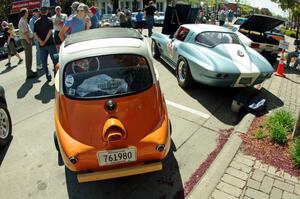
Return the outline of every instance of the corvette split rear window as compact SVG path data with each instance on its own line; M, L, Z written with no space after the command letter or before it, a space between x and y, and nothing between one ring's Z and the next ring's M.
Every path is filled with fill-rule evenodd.
M196 38L196 41L201 44L211 47L213 47L220 44L241 44L237 35L233 33L224 32L220 32L208 31L209 32L204 32L199 34Z

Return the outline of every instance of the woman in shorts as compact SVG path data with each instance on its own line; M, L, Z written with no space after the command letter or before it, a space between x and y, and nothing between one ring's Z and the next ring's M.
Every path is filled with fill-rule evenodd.
M13 25L12 23L8 23L4 21L3 20L2 24L1 24L4 31L4 33L3 37L6 39L7 43L7 44L8 62L6 63L8 64L4 65L10 67L11 65L11 57L15 55L19 58L19 60L18 64L22 63L23 60L18 53L16 49L16 46L14 38L16 34L15 35L15 30Z

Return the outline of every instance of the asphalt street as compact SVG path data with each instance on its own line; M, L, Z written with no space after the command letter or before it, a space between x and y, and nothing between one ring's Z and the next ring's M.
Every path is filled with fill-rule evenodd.
M193 173L216 147L218 136L222 130L234 127L239 123L243 116L231 111L232 98L240 90L234 89L214 88L196 84L192 89L184 90L178 86L174 71L162 61L155 60L154 64L159 74L160 85L167 101L169 114L172 124L172 152L165 161L163 171L141 175L103 181L79 184L75 175L63 166L59 166L58 155L53 142L53 132L55 131L53 110L54 104L54 81L48 83L43 75L36 79L25 81L25 63L17 66L13 65L8 69L4 66L7 60L1 60L0 65L0 83L6 90L6 95L13 122L13 138L9 146L0 150L0 198L54 198L60 199L65 198L131 198L181 198L183 193L183 187ZM13 58L12 63L17 63L17 59ZM20 56L24 57L23 51Z

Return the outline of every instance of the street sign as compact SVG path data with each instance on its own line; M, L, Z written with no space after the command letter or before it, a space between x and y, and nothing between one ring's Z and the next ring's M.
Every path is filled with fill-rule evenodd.
M287 50L289 46L289 42L288 42L284 40L280 40L279 47L280 48L286 50Z
M13 1L11 5L12 5L12 7L11 12L14 13L18 12L23 8L32 9L36 8L40 8L41 6L41 1L39 0L20 0L16 1L17 0Z

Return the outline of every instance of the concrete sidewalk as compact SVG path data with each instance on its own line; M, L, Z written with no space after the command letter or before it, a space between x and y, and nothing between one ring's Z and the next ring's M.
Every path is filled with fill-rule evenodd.
M236 130L234 141L232 139L227 142L223 149L205 175L187 198L192 199L206 198L221 199L251 198L256 199L274 198L283 199L300 199L300 179L270 165L263 164L254 157L245 155L238 149L242 142L239 136L237 136L239 132L246 133L246 129L248 124L242 124L241 126L245 130ZM273 110L282 106L286 109L291 111L297 114L300 109L300 71L295 71L291 69L286 72L286 78L274 76L263 84L263 88L268 92L263 93L272 97L264 96L269 100L267 105L273 107L268 110ZM222 175L218 175L215 173L222 173ZM231 147L231 151L227 149ZM227 154L231 152L234 154Z

